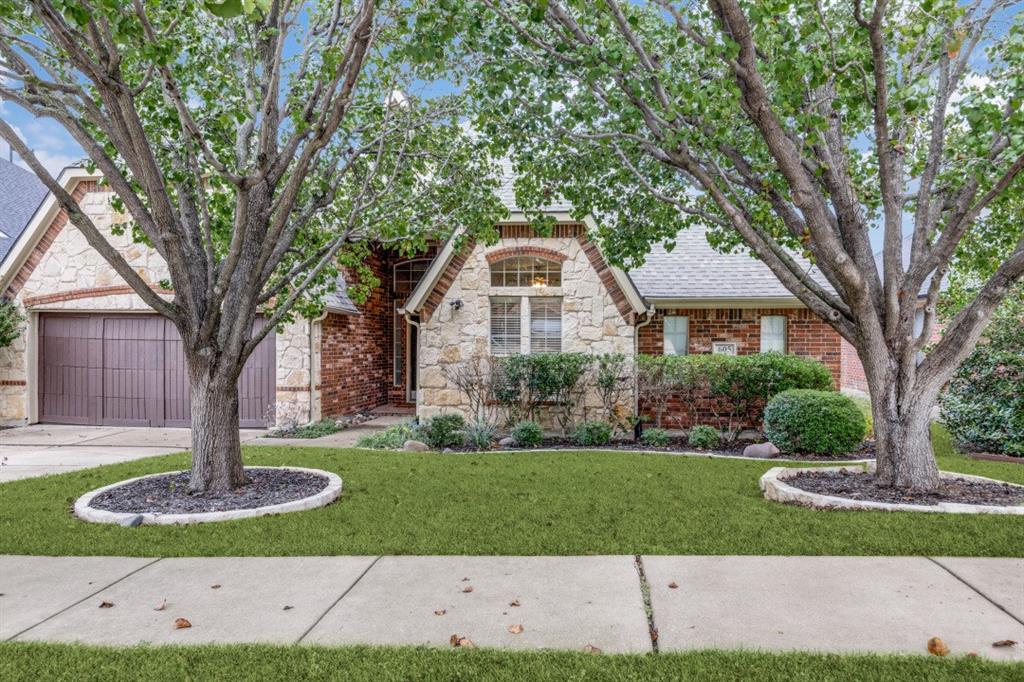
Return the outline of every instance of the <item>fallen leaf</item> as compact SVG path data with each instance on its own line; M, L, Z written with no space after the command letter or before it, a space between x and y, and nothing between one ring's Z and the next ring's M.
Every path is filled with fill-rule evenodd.
M434 611L434 615L438 616L442 616L446 614L447 613L446 609L438 609Z
M174 622L174 629L180 629L191 628L192 626L191 622L184 618L177 618Z
M462 580L462 582L467 582L471 579L468 577L464 577Z
M473 592L474 588L470 585L466 585L462 590L463 593L469 593Z
M998 648L1015 646L1017 643L1016 641L1008 639L1004 639L1006 640L1001 640L993 643L992 646Z
M941 638L937 637L931 637L927 643L927 649L930 654L938 656L944 656L948 655L950 651L949 647L945 644Z
M285 605L283 608L284 611L290 610L294 608L294 606L290 605Z
M677 589L679 584L674 581L673 581L668 584L669 589Z
M589 654L597 655L602 653L601 649L590 644L588 644L583 648L583 652Z
M111 602L105 601L101 601L99 608L103 609L107 608L111 608L115 605Z
M221 588L221 584L217 583L211 585L211 589L217 589Z
M658 639L658 632L656 628L652 627L649 629L651 641L655 643Z
M509 603L510 608L511 607L517 607L521 606L520 600L516 599Z
M513 634L519 634L523 632L524 628L522 624L514 624L507 627L508 631Z
M167 604L167 600L166 599L162 599L160 603L155 607L154 608L155 611L163 611L165 608Z
M470 649L475 648L475 644L467 637L464 637L454 633L450 638L450 645L454 648L463 648Z

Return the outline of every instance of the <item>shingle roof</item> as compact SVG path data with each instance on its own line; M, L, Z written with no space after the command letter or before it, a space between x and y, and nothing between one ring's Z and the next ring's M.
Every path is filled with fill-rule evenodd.
M793 294L784 286L765 264L753 257L745 249L726 254L714 249L707 240L705 228L694 227L681 230L677 235L674 248L670 253L660 244L654 245L643 266L628 273L646 299L753 299L793 298ZM812 277L832 292L832 288L822 274L803 257L793 256L802 267L809 269Z
M333 312L340 312L354 314L360 314L359 310L347 294L347 284L343 276L340 272L335 281L335 288L324 296L324 304L326 309Z
M34 174L4 159L0 159L0 264L4 261L46 195L47 191L44 185Z
M511 212L517 212L521 210L517 205L514 190L514 182L516 178L511 160L504 157L500 162L501 176L497 196L504 206ZM541 211L554 212L568 212L573 208L569 202L560 197L551 203L542 207Z

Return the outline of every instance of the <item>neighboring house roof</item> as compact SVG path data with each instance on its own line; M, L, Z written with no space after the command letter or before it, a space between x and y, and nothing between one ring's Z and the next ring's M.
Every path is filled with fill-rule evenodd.
M46 186L30 171L24 169L4 159L0 159L0 264L5 260L47 194Z
M343 274L339 273L335 281L335 286L333 290L325 295L324 300L325 307L328 311L346 314L361 314L358 308L355 304L349 297L347 293L347 285Z
M654 244L642 267L632 270L629 274L642 295L649 301L689 301L706 300L725 301L734 300L797 301L795 297L763 262L753 257L744 249L731 253L720 253L708 242L706 227L690 227L677 233L674 250L668 252L662 244ZM823 274L805 258L795 254L794 258L814 279L828 290L833 291Z

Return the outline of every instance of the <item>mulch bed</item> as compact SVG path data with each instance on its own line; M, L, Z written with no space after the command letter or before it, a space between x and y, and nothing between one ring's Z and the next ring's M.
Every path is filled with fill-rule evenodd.
M196 513L248 509L284 503L312 496L326 488L329 480L322 475L292 470L254 467L245 469L249 482L237 490L225 493L208 492L191 494L188 489L189 472L179 472L146 478L116 487L93 498L88 506L98 509L122 513L158 513L173 514Z
M825 471L807 471L785 479L785 483L808 492L865 501L930 506L942 502L980 505L1011 506L1024 504L1024 487L1004 483L975 481L957 478L943 479L939 491L927 493L914 493L903 490L879 487L875 482L874 474L869 473Z

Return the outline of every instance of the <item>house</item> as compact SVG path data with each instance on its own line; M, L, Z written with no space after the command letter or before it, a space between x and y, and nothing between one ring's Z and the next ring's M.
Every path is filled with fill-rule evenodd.
M569 205L554 203L543 210L557 221L550 235L538 236L514 204L510 181L499 192L510 213L499 227L500 240L492 245L451 240L411 260L377 247L368 263L380 282L364 303L353 303L341 278L318 319L297 321L269 335L248 363L240 381L242 426L286 425L360 411L382 410L426 416L465 408L465 400L444 368L475 355L573 351L597 353L752 353L770 349L820 359L840 386L848 371L839 335L796 300L761 263L744 253L720 254L710 247L701 229L681 230L674 251L655 246L644 266L628 274L609 264L590 238L594 222L573 220ZM53 199L28 172L4 161L0 169L0 209L11 244L0 265L0 293L16 301L26 314L25 332L12 346L0 350L0 422L187 426L189 417L187 388L176 329L148 308L85 241ZM146 281L157 291L168 274L160 256L116 229L127 219L111 209L111 193L85 168L68 168L58 178ZM805 262L812 276L822 278Z

